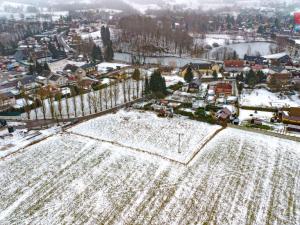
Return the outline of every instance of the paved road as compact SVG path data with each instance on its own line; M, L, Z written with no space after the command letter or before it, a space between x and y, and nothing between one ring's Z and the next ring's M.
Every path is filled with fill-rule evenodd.
M67 44L64 38L65 34L66 36L66 31L65 31L61 32L61 33L57 35L58 41L64 48L66 52L77 52Z

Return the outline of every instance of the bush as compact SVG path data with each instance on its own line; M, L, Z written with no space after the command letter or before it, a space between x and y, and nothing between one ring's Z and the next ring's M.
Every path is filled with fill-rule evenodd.
M184 83L180 82L179 83L169 86L169 90L170 89L174 91L176 91L182 88L183 84Z
M273 130L273 128L269 126L265 125L259 125L251 124L247 124L246 127L251 128L256 128L266 130Z
M194 114L191 112L183 111L179 109L176 109L175 112L177 114L179 114L183 116L186 116L192 119L194 118Z
M192 108L192 103L182 103L181 106L183 108Z
M212 111L216 112L220 110L221 109L223 108L221 107L216 106L214 105L207 105L205 108L206 111Z

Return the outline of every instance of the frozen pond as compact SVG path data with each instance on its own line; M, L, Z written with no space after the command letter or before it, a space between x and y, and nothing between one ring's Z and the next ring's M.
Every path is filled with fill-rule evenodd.
M216 60L216 52L219 51L219 60L222 60L224 54L222 49L227 48L227 51L236 51L239 57L243 58L245 54L254 55L266 55L271 54L270 49L276 47L276 45L270 42L251 42L249 43L243 43L231 44L212 49L209 53L204 54L203 57L199 58L187 57L165 56L149 57L144 57L146 58L141 57L140 62L148 64L159 64L165 66L169 66L182 67L189 63L204 63L210 60ZM132 63L132 55L129 53L114 53L114 60L120 61L128 63Z
M167 56L160 56L156 57L145 57L145 61L144 59L140 59L142 63L143 61L147 64L159 64L165 66L169 66L182 67L187 64L190 63L205 63L204 59L187 57L183 57ZM114 56L114 60L120 61L128 63L132 63L132 55L128 53L115 53Z

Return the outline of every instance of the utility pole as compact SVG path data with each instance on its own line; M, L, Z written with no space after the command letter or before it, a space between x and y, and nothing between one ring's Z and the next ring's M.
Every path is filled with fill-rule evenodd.
M179 139L178 148L178 153L181 153L181 148L180 150L181 142L181 133L178 133L179 137L178 135Z

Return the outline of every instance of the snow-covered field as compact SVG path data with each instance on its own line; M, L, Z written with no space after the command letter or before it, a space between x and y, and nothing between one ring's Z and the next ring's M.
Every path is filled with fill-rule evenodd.
M0 225L21 224L222 224L297 224L300 220L300 160L300 143L228 128L219 133L214 139L207 144L187 167L155 156L112 144L68 133L56 135L0 162Z
M242 94L240 96L240 105L245 106L250 106L267 107L271 108L290 107L299 107L300 103L299 94L290 97L286 96L280 97L280 93L273 93L265 89L255 89L253 90L243 90Z
M0 159L14 153L27 146L31 144L44 139L61 131L61 127L53 127L48 129L37 131L31 130L33 131L27 131L27 129L17 129L14 133L10 134L9 134L7 129L6 128L1 130L0 133Z
M155 113L147 112L130 111L128 112L122 110L115 114L111 114L88 121L73 128L69 131L82 135L119 144L126 147L133 148L155 154L174 160L185 163L193 157L194 153L198 151L206 141L214 135L222 127L214 125L210 125L205 123L192 121L188 119L178 118L168 119L162 118L158 118ZM179 140L179 134L180 136L180 143Z

